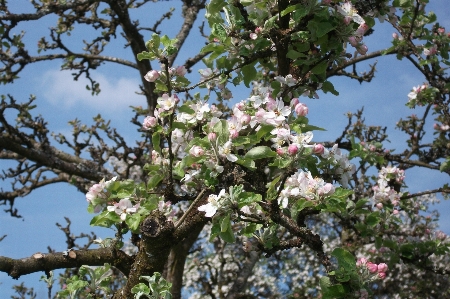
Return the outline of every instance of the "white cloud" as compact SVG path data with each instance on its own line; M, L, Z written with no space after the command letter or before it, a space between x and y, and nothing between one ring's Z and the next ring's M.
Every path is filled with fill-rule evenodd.
M100 73L93 74L93 78L100 84L101 93L96 96L92 96L90 91L85 88L90 83L86 78L80 77L78 81L74 81L71 73L67 71L49 70L42 75L41 79L40 89L46 100L53 105L69 110L75 107L80 108L92 108L96 111L111 112L121 111L131 106L145 105L145 100L143 96L139 96L134 92L139 90L139 81L126 78L117 78L107 77Z

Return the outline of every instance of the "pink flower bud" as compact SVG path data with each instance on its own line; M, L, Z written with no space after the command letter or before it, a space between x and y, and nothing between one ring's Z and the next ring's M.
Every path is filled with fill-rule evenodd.
M398 39L399 37L400 36L396 33L393 33L392 36L394 39Z
M249 124L251 120L251 116L247 114L243 114L245 115L242 115L241 119L241 123L245 125Z
M443 231L436 231L435 234L437 239L442 241L446 239L447 236L446 235Z
M436 130L440 130L440 126L438 124L434 123L433 126L434 129Z
M281 156L284 155L284 151L283 148L280 147L276 149L276 153Z
M159 72L155 70L153 70L149 71L144 77L146 81L147 80L149 82L153 82L157 80L160 76Z
M298 116L305 116L307 115L309 110L308 111L308 107L304 104L302 103L298 103L295 107L295 112L296 112Z
M293 98L290 103L290 105L291 107L295 107L299 102L298 98Z
M374 263L370 262L367 262L366 266L369 271L369 272L373 273L377 273L378 269L378 265Z
M298 148L297 145L293 144L289 145L288 149L288 153L293 156L294 155L298 152Z
M377 269L378 273L385 272L389 269L388 268L387 264L383 263L379 263Z
M144 130L148 130L154 127L157 123L157 119L155 117L151 116L147 116L144 120L143 124L143 128Z
M360 55L365 55L367 53L368 49L369 48L365 45L360 45L357 49L358 53L362 54Z
M214 141L218 138L217 137L216 133L212 132L208 134L208 140L210 141Z
M440 28L437 29L437 32L440 34L444 34L445 32L445 28L440 27Z
M359 36L363 36L367 31L369 28L369 27L366 23L362 23L358 28L355 33L355 34Z
M376 206L376 208L380 210L383 209L383 204L381 203L377 203Z
M357 47L359 43L359 41L355 36L351 36L348 38L348 42L352 45L350 46Z
M250 33L250 39L255 40L256 40L258 36L257 35L256 33Z
M381 279L385 279L386 275L386 273L384 272L380 272L379 274L378 272L378 277Z
M186 66L178 66L176 69L175 74L176 72L176 75L184 77L187 72L186 68L184 67Z
M397 210L393 210L393 215L398 215L399 213L399 211Z
M321 144L315 144L313 148L313 152L318 155L322 155L323 154L325 149L323 145Z

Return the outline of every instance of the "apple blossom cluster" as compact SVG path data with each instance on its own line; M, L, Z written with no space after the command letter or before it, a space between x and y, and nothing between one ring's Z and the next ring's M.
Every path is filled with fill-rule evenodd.
M384 167L379 171L377 185L371 188L374 192L373 198L376 204L375 205L379 210L383 209L383 203L389 202L395 207L399 205L400 194L391 187L389 186L389 182L393 180L398 184L402 184L405 177L405 172L397 167L387 166L389 167ZM398 210L393 210L393 214L398 214Z
M187 72L185 66L179 66L175 68L169 68L168 70L170 78L171 77L177 76L182 77L184 77ZM165 74L165 73L161 71L152 70L148 72L144 77L148 82L155 82L160 76Z
M190 187L198 186L198 182L207 171L209 177L215 177L223 171L223 164L226 160L232 162L237 162L239 158L235 151L245 147L233 144L238 137L247 136L253 132L257 132L263 127L270 130L272 143L271 147L281 157L289 157L294 161L304 155L314 153L333 166L334 174L339 177L341 184L346 188L351 175L355 170L355 166L349 162L347 156L342 154L336 145L330 150L325 149L322 145L310 144L313 137L313 132L302 132L291 126L295 121L295 113L298 119L308 114L308 107L296 98L292 99L290 104L286 104L280 99L271 98L270 88L255 85L254 91L250 97L238 103L233 107L231 116L226 121L226 134L228 141L221 138L211 129L221 122L219 118L222 114L216 107L200 100L184 103L190 110L184 109L176 114L176 121L185 125L186 129L174 128L171 135L172 147L173 154L181 159L188 155L195 159L203 161L202 165L194 163L190 169L186 169L181 188L186 192L194 191ZM158 100L158 104L153 117L149 116L144 120L143 128L147 130L154 129L163 122L162 117L174 112L179 102L178 97L174 95L163 94ZM167 148L160 153L152 152L152 164L169 163ZM189 128L201 125L205 136L202 142L192 143L193 133Z
M359 276L364 283L368 283L373 282L380 279L384 279L388 270L388 266L384 263L376 264L371 262L364 258L357 259L356 265L359 273ZM369 294L365 288L362 288L354 293L355 297L361 299L369 299Z
M335 7L338 13L344 16L344 24L348 25L353 21L359 24L358 28L353 35L348 38L348 42L362 55L366 54L368 50L367 46L362 43L363 35L368 31L369 27L365 22L363 18L358 14L356 9L353 6L351 2L345 2L341 5Z
M333 194L335 191L335 187L331 183L327 183L322 179L317 177L315 178L312 177L310 172L301 171L296 173L287 179L283 190L282 190L278 199L279 204L284 208L288 207L289 201L296 200L303 198L309 201L312 201L317 203L322 199Z
M119 215L121 220L125 222L127 215L134 213L136 213L138 208L139 208L139 203L135 205L133 205L129 198L123 198L117 203L113 203L113 205L112 206L108 206L107 209L110 212L114 212L118 215Z
M225 191L225 189L222 189L219 193L218 195L212 194L208 196L208 203L197 208L200 212L201 211L205 212L205 216L208 217L213 217L216 213L219 208L223 208L226 204L226 201L228 197Z
M387 264L383 263L378 264L374 263L371 262L364 258L357 259L356 266L360 269L360 273L364 275L360 276L366 281L364 282L368 282L380 279L384 279L386 276L386 272L388 271L388 267Z
M412 91L408 94L408 102L410 102L414 101L420 96L421 92L425 90L428 86L427 84L423 84L416 87L413 87Z
M98 213L100 211L105 207L109 197L109 193L108 188L114 181L116 181L117 177L113 177L111 180L107 181L106 182L103 178L98 184L95 184L89 188L88 192L86 194L86 200L93 205L94 209L94 212Z

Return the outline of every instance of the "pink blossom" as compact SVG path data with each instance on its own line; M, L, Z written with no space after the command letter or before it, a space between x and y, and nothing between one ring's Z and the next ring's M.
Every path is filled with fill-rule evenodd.
M366 23L362 23L355 32L355 35L362 36L366 33L369 28L369 27Z
M199 157L203 155L204 153L204 149L202 147L194 145L189 151L190 154L195 157Z
M380 210L383 209L383 204L381 203L377 203L376 206L376 208Z
M290 144L288 148L288 153L293 156L294 155L296 155L298 151L298 147L294 144Z
M378 273L385 272L387 272L388 268L387 264L383 263L379 263L381 264L378 264L378 268L377 269Z
M359 45L360 39L354 36L350 36L348 39L348 41L350 44L352 46L356 48Z
M175 71L176 75L183 77L187 72L186 68L184 67L186 66L178 66Z
M367 53L368 49L369 48L365 45L364 44L360 45L357 49L358 53L362 54L360 55L365 55Z
M399 213L399 211L397 210L393 210L393 215L398 215Z
M131 202L128 198L124 198L119 201L119 203L116 203L112 206L108 206L107 209L108 211L113 212L113 211L120 216L120 219L124 222L128 214L134 213L136 212L139 205L137 205L133 206Z
M148 130L156 126L157 122L157 119L155 117L151 116L148 116L144 119L143 124L143 128L144 130Z
M398 33L393 33L392 36L394 39L398 39L399 37Z
M296 112L298 116L306 116L308 113L308 108L305 104L301 103L298 103L295 107L295 112Z
M314 144L313 151L314 153L318 155L322 155L323 154L325 149L323 145L321 144L316 144L315 146Z
M144 77L146 81L147 80L149 82L154 82L160 77L160 73L159 72L155 70L153 70L149 71Z
M437 239L442 241L446 239L447 236L446 235L443 231L436 231L435 234Z
M362 258L361 258L357 260L356 265L357 266L361 266L366 265L368 261L366 260L368 259Z
M376 273L378 270L378 265L374 263L370 262L367 262L366 266L369 271L369 272L374 273Z
M378 277L381 279L385 279L386 275L386 273L384 272L380 272L379 274L378 272Z
M437 51L437 46L435 45L431 46L433 47L428 48L424 48L423 50L423 54L427 56L431 56L437 54L438 50Z
M162 109L167 111L172 109L176 104L178 97L175 97L175 95L171 97L167 94L163 94L161 98L160 96L157 100L158 105L159 104Z
M213 132L212 132L208 134L208 140L211 141L215 141L217 138L217 134Z
M281 156L284 155L284 149L280 147L279 146L276 150L276 153Z

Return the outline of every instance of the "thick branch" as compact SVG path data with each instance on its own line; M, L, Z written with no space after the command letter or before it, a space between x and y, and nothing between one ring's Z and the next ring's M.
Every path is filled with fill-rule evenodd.
M110 263L119 269L125 275L129 274L131 263L131 258L123 252L119 250L115 251L108 248L99 248L101 249L81 250L73 250L71 256L67 255L62 252L51 253L45 254L37 253L30 257L20 259L16 259L0 256L0 271L6 273L13 278L17 280L20 276L42 271L47 272L51 270L78 267L84 265L97 266L101 266L105 263Z

